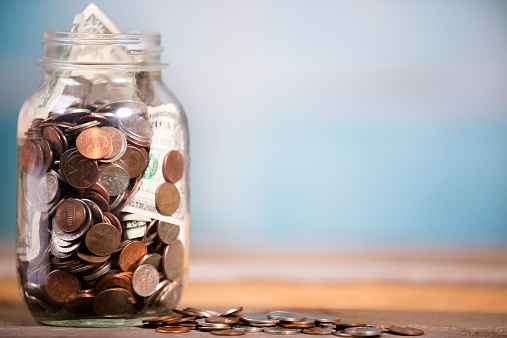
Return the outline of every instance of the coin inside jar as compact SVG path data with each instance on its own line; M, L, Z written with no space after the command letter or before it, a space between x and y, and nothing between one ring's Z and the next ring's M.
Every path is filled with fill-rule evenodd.
M134 178L140 176L144 171L148 165L149 159L148 155L143 148L139 148L129 145L128 145L124 154L120 159L126 164L129 175L130 178Z
M147 254L147 249L145 244L141 241L133 241L127 244L122 250L119 257L118 262L119 267L124 271L128 271L133 272L138 262L141 258Z
M111 160L113 161L122 157L126 150L127 146L127 142L125 136L118 129L111 127L102 127L101 129L107 133L108 133L111 138L112 142L112 148L110 152L104 156L103 161L107 160Z
M95 296L94 305L93 304L94 311L100 315L119 315L124 314L129 312L133 310L133 305L129 300L133 297L127 290L119 288L110 288L112 289L107 289L101 292Z
M180 232L180 227L177 225L171 223L160 221L159 221L157 225L157 234L160 240L166 244L170 244L174 243L177 239Z
M87 158L92 159L100 159L110 153L113 149L112 140L108 133L98 127L94 127L83 131L79 135L76 140L76 146L78 150L81 154Z
M179 280L183 272L184 255L184 251L183 244L179 240L174 243L175 244L167 245L164 250L162 264L164 275L170 280L175 281Z
M62 172L66 179L69 184L76 188L80 189L84 189L89 187L96 183L99 176L99 172L98 167L96 162L85 157L79 154L69 155L66 161Z
M115 164L109 164L104 166L99 167L99 172L98 183L105 187L108 192L110 196L115 196L119 195L124 192L127 188L130 182L129 175L127 171L120 166Z
M121 240L120 234L115 226L105 223L99 223L90 228L87 233L85 239L86 245L89 250L93 253L98 256L103 256L110 255L115 252L119 245Z
M56 210L55 217L56 224L62 231L67 232L73 232L80 228L84 224L86 217L86 209L82 202L76 199L69 198L65 200L58 206Z
M44 291L48 298L52 301L57 304L63 304L71 296L79 292L80 288L80 284L78 279L70 273L65 271L59 270L54 270L48 274L45 280L44 287Z
M147 297L154 293L159 282L159 274L156 268L151 265L147 264L146 265L142 265L136 268L132 276L132 287L136 294L142 297Z
M166 182L160 185L157 189L155 193L155 201L156 207L161 214L167 216L171 215L178 209L180 202L180 195L177 188L171 183Z

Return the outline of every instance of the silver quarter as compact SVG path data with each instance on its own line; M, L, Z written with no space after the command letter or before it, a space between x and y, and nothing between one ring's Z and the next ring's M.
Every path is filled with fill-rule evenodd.
M344 330L345 333L357 337L363 337L378 336L382 334L383 330L382 329L366 327L351 327L353 328L348 328Z

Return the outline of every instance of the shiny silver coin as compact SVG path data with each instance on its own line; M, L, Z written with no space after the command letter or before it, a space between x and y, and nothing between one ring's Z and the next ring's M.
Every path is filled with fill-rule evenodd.
M273 328L266 328L265 327L264 332L268 334L285 335L291 335L300 333L302 331L299 329L294 329L275 327L271 327Z
M348 328L344 330L345 333L351 335L355 337L363 337L378 336L382 334L383 330L382 329L366 327L351 327L353 328Z
M334 335L344 337L354 337L351 335L346 333L342 330L338 331L337 330L334 334Z
M268 313L268 317L272 319L276 319L281 321L290 322L296 322L305 318L306 317L302 315L297 313L282 311L273 311Z
M240 313L243 309L243 307L239 307L231 309L230 309L220 314L218 315L222 317L223 317L236 315ZM178 228L179 230L179 227ZM179 231L178 232L179 234Z
M263 332L264 330L265 329L261 327L257 327L242 325L236 325L232 327L235 328L242 329L246 332L254 333L255 332Z
M335 321L339 321L340 319L339 317L331 315L319 314L305 313L301 314L306 318L315 320L315 322L325 323L329 323Z
M98 182L105 187L108 192L110 196L115 196L119 195L124 192L127 188L130 182L128 171L123 168L119 165L115 164L111 164L99 170L99 175Z
M47 173L43 176L42 176L38 186L38 195L40 199L43 203L52 203L56 199L59 194L59 180L53 173Z
M275 319L269 318L267 314L245 314L240 317L240 319L248 323L253 324L273 324L275 325L279 323L279 319Z
M230 328L231 326L230 324L218 323L214 323L206 322L205 318L198 318L200 319L196 319L195 322L197 325L198 326L210 327L219 328Z

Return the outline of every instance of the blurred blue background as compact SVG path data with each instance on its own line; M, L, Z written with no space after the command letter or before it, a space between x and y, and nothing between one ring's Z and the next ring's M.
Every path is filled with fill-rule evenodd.
M162 77L175 93L187 112L191 130L192 248L234 246L317 246L323 249L350 247L361 249L386 243L392 246L506 246L507 238L507 1L326 1L322 0L170 1L99 1L95 2L119 28L162 32L163 60L171 64ZM15 238L15 133L17 114L26 96L41 81L42 69L33 63L43 55L40 41L44 30L70 28L75 14L82 11L89 2L57 0L36 1L2 0L0 6L1 47L0 52L0 185L0 232L3 239Z

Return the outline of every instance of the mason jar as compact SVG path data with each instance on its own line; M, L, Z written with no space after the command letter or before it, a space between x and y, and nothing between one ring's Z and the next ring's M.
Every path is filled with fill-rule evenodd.
M21 293L34 318L41 323L66 326L113 326L140 325L142 319L166 314L176 307L183 291L188 272L189 230L189 145L187 119L179 102L161 80L161 69L167 66L160 62L160 34L137 32L114 34L74 33L59 31L46 31L43 38L44 58L36 63L45 68L42 83L28 96L19 113L17 136L17 220L16 243L17 274Z

